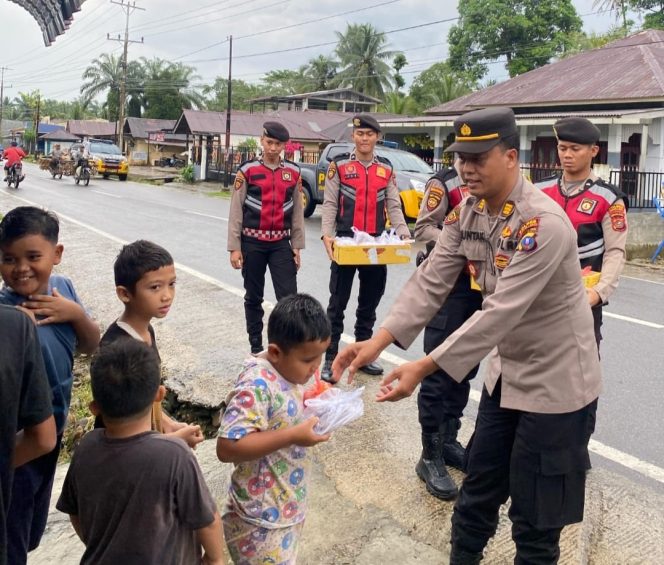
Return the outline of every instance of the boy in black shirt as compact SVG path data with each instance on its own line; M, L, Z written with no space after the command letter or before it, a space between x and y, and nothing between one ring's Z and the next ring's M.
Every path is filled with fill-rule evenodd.
M91 364L92 412L103 415L106 428L92 431L84 437L75 452L56 507L69 515L74 528L86 547L81 563L85 565L150 564L188 565L199 563L210 565L224 565L222 532L220 518L194 455L182 440L151 431L151 405L163 399L165 389L160 384L160 362L154 350L140 340L121 339L100 349Z
M123 247L115 261L114 270L117 297L124 303L124 313L110 325L102 337L100 347L104 347L122 339L136 339L147 344L159 355L156 343L155 333L151 323L152 318L162 318L167 315L175 296L176 275L173 258L167 250L157 244L144 240L138 240ZM176 422L161 410L161 401L153 406L153 429L168 434L173 434L184 440L193 448L204 439L199 426ZM99 418L96 427L101 426Z
M8 512L14 469L53 450L56 443L56 430L51 401L51 393L35 328L28 316L11 307L0 305L0 390L0 471L0 565L5 565L7 558L6 516Z

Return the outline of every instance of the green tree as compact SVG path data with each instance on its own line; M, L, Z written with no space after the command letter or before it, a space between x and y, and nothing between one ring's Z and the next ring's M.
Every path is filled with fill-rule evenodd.
M273 70L267 73L262 79L262 83L267 91L272 95L287 95L301 93L305 92L309 90L307 77L305 75L307 67L303 65L298 70L284 69Z
M643 28L648 29L664 29L664 0L630 0L630 7L640 14L644 15Z
M265 88L261 85L251 84L239 79L232 79L231 92L232 97L231 106L233 110L249 110L249 100L267 95ZM225 111L227 107L227 102L228 98L227 89L228 82L226 78L218 76L214 83L203 88L203 93L206 98L206 108L213 111Z
M38 91L34 91L30 92L19 92L17 96L14 99L12 103L16 111L16 119L25 120L34 120L36 116L36 112L39 101L39 95Z
M478 87L477 83L467 72L456 72L452 70L447 62L443 61L432 65L415 78L410 89L410 95L421 111L447 102L469 93Z
M335 52L339 59L342 68L337 77L337 84L342 87L350 87L357 91L371 96L382 97L385 91L390 89L392 85L392 70L386 61L395 56L397 52L386 49L387 41L385 34L379 31L370 24L349 24L344 33L336 32L338 42Z
M310 59L306 66L304 74L308 91L314 91L327 90L334 87L334 80L336 76L339 63L330 56L320 55L318 57Z
M416 114L418 107L415 101L411 97L395 91L393 92L389 92L384 95L384 100L380 107L381 112L393 114Z
M88 102L100 96L105 94L105 101L103 105L103 116L110 120L117 120L119 113L119 91L123 76L121 58L111 54L104 53L94 60L84 71L82 76L83 82L80 89L84 101ZM126 115L135 115L137 107L141 107L140 93L142 81L141 75L142 67L138 62L130 62L127 67L127 106L133 111Z
M602 11L606 10L611 11L616 13L616 19L621 18L624 36L628 34L629 28L627 16L627 12L629 5L629 0L594 0L593 7Z
M397 92L405 86L405 80L400 72L403 67L407 65L407 59L403 53L398 53L394 58L392 65L395 72L394 76L395 90Z
M512 77L547 64L554 57L564 54L569 45L570 34L581 31L582 23L571 0L550 0L545 2L540 0L461 0L458 5L459 17L458 24L451 28L448 37L450 53L449 62L452 70L468 72L478 80L485 76L488 70L487 63L505 57L507 70Z
M143 81L143 96L144 114L146 118L178 119L184 109L205 107L205 98L192 83L200 78L193 67L179 63L171 63L162 59L154 58L150 60L141 57Z

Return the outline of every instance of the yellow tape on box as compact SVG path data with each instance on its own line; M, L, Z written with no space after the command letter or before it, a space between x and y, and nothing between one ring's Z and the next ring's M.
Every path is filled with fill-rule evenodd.
M341 265L377 265L406 263L410 262L411 249L411 245L407 243L395 245L380 245L376 244L358 245L334 245L334 261Z

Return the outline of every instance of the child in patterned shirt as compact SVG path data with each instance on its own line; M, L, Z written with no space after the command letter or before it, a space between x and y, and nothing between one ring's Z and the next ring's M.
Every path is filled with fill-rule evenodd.
M226 542L235 565L250 565L264 562L267 558L271 563L294 564L305 512L308 471L306 448L329 439L330 435L318 435L314 430L318 418L303 419L303 388L318 368L330 341L330 323L319 301L305 294L294 294L280 300L268 319L268 347L266 351L246 361L227 402L218 437L217 454L221 461L235 463L229 490L229 501L222 517Z

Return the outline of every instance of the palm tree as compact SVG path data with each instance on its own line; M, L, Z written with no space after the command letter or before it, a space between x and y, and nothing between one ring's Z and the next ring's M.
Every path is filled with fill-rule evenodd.
M436 87L435 91L426 93L424 102L426 109L443 104L467 94L472 90L468 85L461 82L451 73L442 77Z
M335 51L339 58L342 69L338 75L336 81L339 86L350 87L364 94L380 97L391 87L391 70L390 65L384 61L389 60L397 53L385 49L387 40L384 33L378 31L370 24L349 24L345 33L336 32L339 41Z
M594 0L593 4L593 8L599 8L599 10L607 10L616 12L616 19L622 18L624 35L627 35L628 31L628 23L626 14L628 7L628 0Z
M333 86L331 82L335 77L339 63L330 56L320 55L317 58L310 59L304 70L304 74L307 79L307 86L308 90L315 91L326 90Z
M410 96L406 96L401 93L395 91L393 92L388 92L384 97L384 101L381 105L381 110L386 113L395 114L413 114L417 113L417 106L414 100Z

